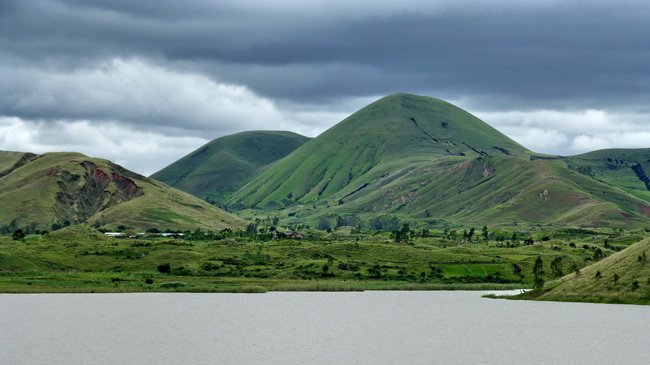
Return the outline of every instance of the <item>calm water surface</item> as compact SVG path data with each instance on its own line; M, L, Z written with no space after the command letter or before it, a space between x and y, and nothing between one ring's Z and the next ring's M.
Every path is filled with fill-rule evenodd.
M650 306L610 305L495 300L481 298L482 292L382 292L357 293L182 294L74 294L0 295L0 364L367 364L650 364Z

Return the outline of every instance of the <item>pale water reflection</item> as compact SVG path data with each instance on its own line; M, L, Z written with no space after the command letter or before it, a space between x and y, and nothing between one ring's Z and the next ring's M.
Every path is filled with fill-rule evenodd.
M514 301L482 299L483 292L394 292L333 293L201 294L79 294L0 295L0 363L6 364L388 364L650 364L650 307L641 306Z

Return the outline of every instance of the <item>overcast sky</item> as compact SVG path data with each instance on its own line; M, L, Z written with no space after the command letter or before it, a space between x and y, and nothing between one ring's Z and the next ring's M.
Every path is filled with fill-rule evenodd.
M289 130L313 137L373 100L396 91L439 97L461 106L534 151L558 154L571 154L608 147L650 147L650 1L520 1L444 1L390 0L369 2L344 0L302 1L221 0L209 1L0 0L0 149L38 152L75 151L110 159L143 174L151 174L215 137L240 131L258 129Z

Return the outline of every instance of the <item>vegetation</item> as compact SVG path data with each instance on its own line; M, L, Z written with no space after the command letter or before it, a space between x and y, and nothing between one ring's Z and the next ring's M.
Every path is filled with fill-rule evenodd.
M288 132L247 132L214 140L153 176L198 196L193 196L104 160L73 153L32 154L0 151L0 284L0 292L51 291L209 291L330 290L535 287L523 298L648 303L647 223L650 212L650 149L606 150L568 157L534 154L469 113L441 100L406 94L394 94L365 107L313 140ZM122 238L109 238L98 230L122 232ZM238 218L212 205L237 212Z
M648 251L650 251L650 239L646 239L593 264L570 273L557 281L551 282L535 291L527 293L523 298L533 298L541 300L601 302L614 303L650 304L650 264L647 260Z
M501 236L511 236L510 232L493 229L488 240L479 239L469 242L457 235L456 239L444 238L444 230L409 230L409 240L396 242L393 233L343 227L330 233L313 230L305 231L306 239L287 239L279 232L285 229L279 226L272 234L261 221L256 232L223 230L215 232L194 231L177 238L163 237L158 234L144 235L133 238L110 238L88 226L76 225L42 235L28 235L22 240L15 240L9 235L0 237L0 292L223 291L313 290L420 289L504 289L533 287L538 279L549 280L553 277L549 264L562 257L561 271L568 272L573 266L582 268L592 262L596 248L609 255L626 246L628 241L637 239L638 234L606 230L565 237L565 230L556 229L539 232L521 232L521 235L550 235L549 241L538 241L533 245L501 240ZM605 239L609 242L610 249L604 248ZM543 267L541 271L537 266L541 260ZM642 289L645 282L639 281Z
M650 213L650 179L644 174L649 168L650 150L608 150L574 157L546 156L532 153L470 114L442 100L406 94L396 94L384 98L360 110L276 163L232 195L225 203L243 217L254 217L274 211L282 211L292 215L283 217L284 221L315 226L321 218L355 214L365 220L371 220L382 214L391 214L407 219L436 224L443 222L501 225L505 222L554 224L566 226L643 228Z
M273 163L307 142L309 138L291 132L277 131L249 131L217 138L154 174L151 177L186 192L190 193L211 203L221 206L226 198L264 171Z
M144 230L154 227L162 227L173 230L195 229L234 228L242 227L244 222L234 216L210 205L193 196L127 170L106 160L92 158L76 153L49 153L42 155L24 154L20 159L12 152L0 152L0 165L5 170L0 176L0 228L0 234L9 234L19 229L25 233L35 233L55 230L74 224L85 222L98 228L115 230L119 228Z

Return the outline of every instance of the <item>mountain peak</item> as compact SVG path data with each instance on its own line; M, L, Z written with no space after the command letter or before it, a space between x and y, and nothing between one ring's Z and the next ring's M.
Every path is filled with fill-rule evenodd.
M526 149L471 114L443 100L410 94L398 93L386 96L359 110L286 157L236 193L228 202L233 203L242 203L246 206L277 204L292 204L296 201L311 202L339 193L371 179L366 174L374 172L390 173L389 165L405 166L417 161L429 161L440 158L449 159L464 159L495 155L528 158L528 153Z

